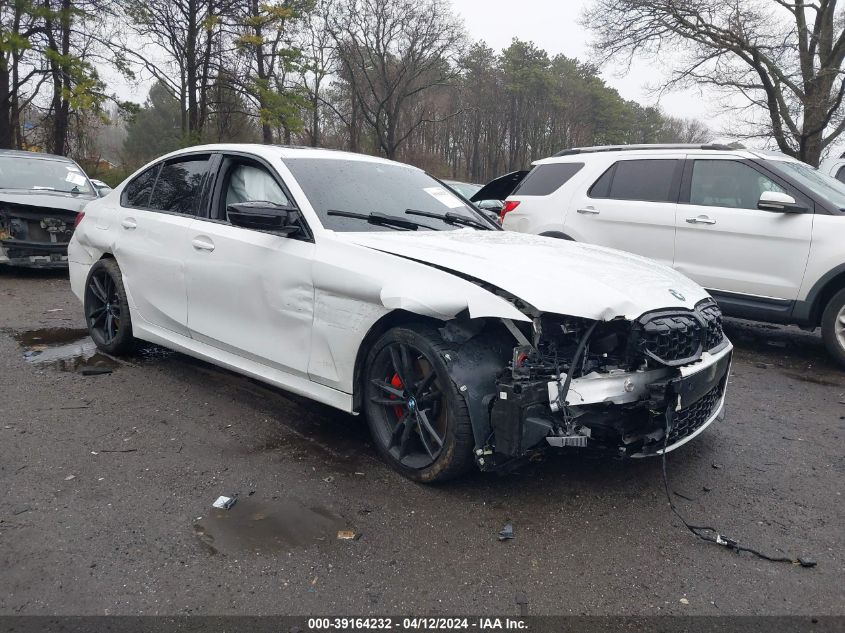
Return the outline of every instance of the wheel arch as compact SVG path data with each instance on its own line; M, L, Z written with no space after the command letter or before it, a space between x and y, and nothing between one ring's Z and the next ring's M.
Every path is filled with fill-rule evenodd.
M830 271L817 281L810 291L806 300L799 303L793 315L794 319L799 325L804 324L816 327L820 325L822 315L827 304L834 295L845 287L845 264L841 264Z
M362 340L357 352L353 372L353 412L360 412L361 408L363 388L363 371L365 362L370 350L376 341L387 331L397 326L415 323L427 323L438 327L442 326L443 322L431 317L424 316L402 309L395 309L383 315L369 329Z

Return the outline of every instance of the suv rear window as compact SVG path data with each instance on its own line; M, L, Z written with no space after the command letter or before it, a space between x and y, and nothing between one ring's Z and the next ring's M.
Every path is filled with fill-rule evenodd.
M600 177L590 189L589 195L594 198L605 198L621 200L660 202L675 202L677 185L676 178L680 161L673 159L652 159L650 160L626 160L617 162Z
M517 187L511 195L523 195L542 196L552 194L584 167L584 163L552 163L539 165L533 169Z

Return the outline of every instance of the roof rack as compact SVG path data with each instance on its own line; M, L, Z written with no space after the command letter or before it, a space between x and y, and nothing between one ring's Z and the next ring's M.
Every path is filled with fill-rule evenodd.
M662 150L688 150L692 149L711 150L729 150L746 149L741 144L730 145L715 143L709 144L640 144L599 146L567 149L553 155L557 157L587 153L625 151Z

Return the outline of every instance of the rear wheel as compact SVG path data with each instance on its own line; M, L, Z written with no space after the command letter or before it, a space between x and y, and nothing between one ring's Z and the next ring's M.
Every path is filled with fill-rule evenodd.
M448 480L465 472L472 464L473 435L466 404L449 376L442 355L448 348L434 327L420 325L392 328L380 338L369 352L365 369L364 408L375 443L383 457L392 467L413 480L430 483Z
M84 311L90 336L100 350L115 355L125 354L133 350L135 343L133 336L128 303L119 266L113 259L101 259L93 265L87 278L84 297Z
M831 355L841 366L845 367L845 289L842 289L833 296L828 303L823 313L821 323L822 335L826 348Z

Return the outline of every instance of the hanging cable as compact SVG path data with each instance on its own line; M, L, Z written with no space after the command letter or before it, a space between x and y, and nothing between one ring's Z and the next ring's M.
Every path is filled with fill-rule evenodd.
M810 568L816 566L816 561L806 557L791 558L787 556L771 556L752 548L740 545L737 541L721 534L714 527L691 525L682 515L673 502L668 483L667 466L667 454L668 440L673 418L675 413L671 404L667 408L665 416L664 439L664 445L662 453L662 474L665 493L670 507L674 514L693 535L702 540L726 547L734 551L738 554L742 552L748 552L762 559L773 562L782 562L794 564Z

